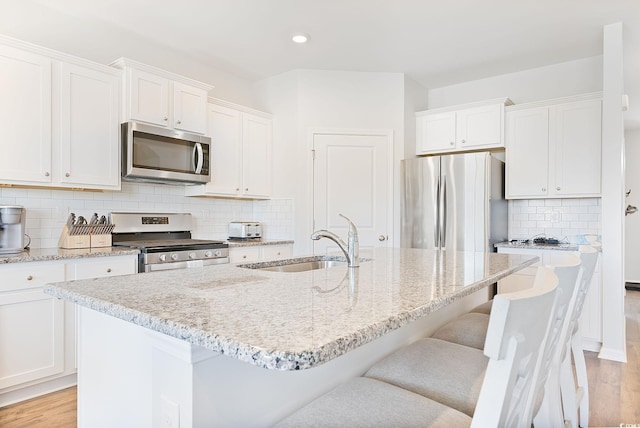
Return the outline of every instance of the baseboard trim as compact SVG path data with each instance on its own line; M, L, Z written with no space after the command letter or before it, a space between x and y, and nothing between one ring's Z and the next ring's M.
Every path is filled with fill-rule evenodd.
M61 390L69 387L77 385L77 376L75 373L48 381L28 386L8 392L0 394L0 407L4 407L13 404L33 398Z

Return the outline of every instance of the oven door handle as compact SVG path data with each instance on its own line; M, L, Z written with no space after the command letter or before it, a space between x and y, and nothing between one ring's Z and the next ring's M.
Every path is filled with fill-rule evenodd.
M193 167L194 171L197 175L201 173L204 161L204 155L202 145L201 143L195 143L193 151ZM197 154L197 161L195 158L196 152Z

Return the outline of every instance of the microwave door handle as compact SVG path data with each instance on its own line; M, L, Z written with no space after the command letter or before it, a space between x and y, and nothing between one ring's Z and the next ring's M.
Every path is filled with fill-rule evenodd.
M195 161L195 155L194 157L194 171L196 174L200 174L202 169L204 158L203 149L201 143L196 143L194 147L194 156L197 151L197 161Z

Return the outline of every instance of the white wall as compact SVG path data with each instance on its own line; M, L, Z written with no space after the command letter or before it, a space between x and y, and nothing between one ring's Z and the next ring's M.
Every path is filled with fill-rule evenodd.
M640 208L640 130L634 130L625 132L625 154L626 158L625 181L625 186L627 190L631 190L631 194L626 199L625 203ZM640 283L640 212L631 215L625 216L625 281Z
M392 130L394 137L394 166L404 157L405 133L405 76L400 73L383 73L301 70L295 70L258 83L259 101L265 110L274 114L274 164L273 193L277 196L294 198L295 208L295 244L294 251L298 254L309 253L312 249L312 242L309 238L312 231L311 218L312 189L311 182L311 144L308 133L312 129ZM399 184L396 167L394 170L394 207L399 206ZM412 82L407 92L411 93L421 86Z
M516 104L562 97L600 91L602 90L602 56L596 56L527 70L429 90L428 99L428 108L436 108L502 97L508 97Z

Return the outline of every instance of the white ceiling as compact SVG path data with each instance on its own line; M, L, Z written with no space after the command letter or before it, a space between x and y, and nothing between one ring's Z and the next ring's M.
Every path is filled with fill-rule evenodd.
M429 88L433 88L602 54L602 26L623 21L625 30L625 88L631 99L631 109L626 114L626 128L640 128L640 0L634 0L354 0L0 0L0 33L107 64L119 57L125 56L185 75L191 75L188 68L196 64L202 69L211 68L252 81L258 80L294 69L312 69L402 72ZM304 46L290 43L289 34L301 30L311 35L311 42ZM196 78L207 81L201 72ZM212 76L207 83L217 84Z

